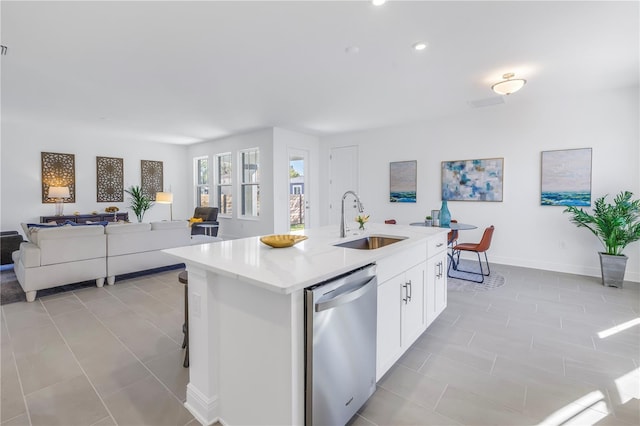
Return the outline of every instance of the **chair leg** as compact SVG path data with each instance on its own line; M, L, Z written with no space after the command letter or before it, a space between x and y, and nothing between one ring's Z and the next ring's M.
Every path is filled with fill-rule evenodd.
M488 276L490 275L490 267L487 256L486 251L484 252L488 273L485 275Z
M484 272L479 252L476 252L478 259L480 269L479 273L474 271L464 270L459 268L459 259L461 250L457 250L457 268L453 268L457 271L467 273L474 275L479 275L481 279L479 281L477 280L470 279L459 277L452 277L458 279L480 283L484 283L484 277L489 275L490 273L484 274ZM487 267L489 268L488 260L487 262ZM484 253L486 259L486 250Z
M189 326L188 319L189 315L188 306L188 285L185 285L185 321L183 329L184 335L183 348L186 348L185 354L185 358L183 364L184 369L189 367Z

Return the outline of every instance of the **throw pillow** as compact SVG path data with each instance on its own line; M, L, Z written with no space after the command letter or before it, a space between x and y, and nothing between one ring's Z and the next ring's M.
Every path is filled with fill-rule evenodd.
M189 219L189 225L192 226L194 222L195 223L203 222L203 220L204 219L200 218L193 217Z

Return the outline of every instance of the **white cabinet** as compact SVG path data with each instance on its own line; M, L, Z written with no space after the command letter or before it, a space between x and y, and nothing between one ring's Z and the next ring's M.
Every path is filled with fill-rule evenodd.
M402 314L401 321L401 328L402 332L401 341L401 346L405 349L409 347L424 331L425 323L425 309L424 305L425 287L425 264L424 262L408 270L405 274L404 284L402 286L403 293L401 299Z
M425 330L426 319L424 302L425 298L425 271L426 263L423 262L379 284L378 289L377 346L377 381L394 364L406 350L421 334Z
M425 307L426 315L426 324L428 327L447 306L447 255L446 251L442 251L431 258L427 261L426 276Z

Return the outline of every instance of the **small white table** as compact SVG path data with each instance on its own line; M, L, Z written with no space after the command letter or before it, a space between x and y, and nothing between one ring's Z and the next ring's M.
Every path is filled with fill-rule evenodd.
M197 223L193 225L195 225L198 227L206 228L205 229L205 234L208 236L212 237L212 230L219 227L219 225L215 224L209 224Z

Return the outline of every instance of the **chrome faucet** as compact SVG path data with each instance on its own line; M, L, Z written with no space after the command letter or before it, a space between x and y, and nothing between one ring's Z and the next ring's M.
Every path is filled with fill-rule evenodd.
M345 222L344 205L346 197L350 194L354 196L357 207L359 212L362 213L364 210L363 204L361 203L359 198L357 194L353 191L350 190L345 192L342 198L341 207L341 214L340 235L341 239L347 236L345 230L346 226Z

